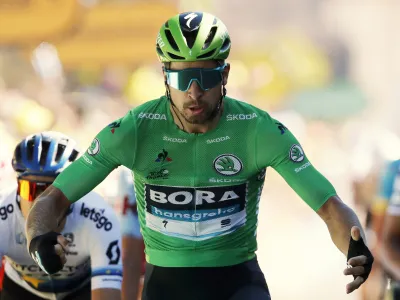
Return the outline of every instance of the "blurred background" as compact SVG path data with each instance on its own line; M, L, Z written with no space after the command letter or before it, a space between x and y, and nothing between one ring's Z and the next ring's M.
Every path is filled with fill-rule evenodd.
M365 223L365 209L375 192L377 174L385 161L398 158L400 123L397 118L400 112L399 98L400 94L400 40L396 28L400 28L400 5L399 1L355 0L351 1L337 0L195 0L0 0L0 189L14 181L10 163L15 144L26 135L45 130L57 130L75 138L84 151L97 132L133 107L162 95L164 90L161 68L155 53L155 40L159 27L170 17L178 12L203 10L216 15L227 25L232 39L231 70L228 86L228 95L263 108L286 125L298 137L312 163L333 183L342 199L357 212L361 220ZM345 258L335 247L323 222L301 200L273 170L269 169L262 199L258 235L259 247L258 256L273 298L302 300L375 299L372 295L378 289L372 278L369 288L346 296L345 285L352 280L344 276ZM119 210L116 169L97 189Z

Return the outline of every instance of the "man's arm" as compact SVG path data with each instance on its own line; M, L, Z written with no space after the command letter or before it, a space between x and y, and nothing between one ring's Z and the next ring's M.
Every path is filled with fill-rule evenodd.
M71 203L66 197L61 190L51 185L36 199L27 218L26 225L26 236L28 241L28 245L33 238L51 231L57 231L59 225L62 221Z
M103 288L101 289L92 290L91 295L91 299L94 300L117 300L121 299L121 294L120 290L116 289Z
M362 227L358 218L352 209L342 202L338 196L333 196L328 199L317 212L319 216L323 219L327 226L333 242L340 251L347 257L349 253L350 237L357 242L361 236L365 242L366 240ZM366 270L364 266L367 262L368 257L359 255L348 260L348 264L353 267L344 270L344 274L356 276L355 280L345 286L348 294L359 288L364 281L365 281L363 277L359 276L364 274Z
M137 299L139 294L140 286L140 279L142 274L143 260L144 253L143 250L143 241L142 239L130 236L123 236L122 241L122 255L123 271L122 294L122 299L124 300Z
M278 172L289 185L313 210L317 212L327 225L330 233L335 244L342 253L347 256L349 244L351 228L355 226L361 227L359 220L353 211L341 201L332 185L311 163L301 145L288 129L281 123L273 119L266 118L262 122L261 120L257 134L258 141L256 143L258 161L258 165L262 167L271 166ZM265 148L269 150L266 154ZM365 237L363 231L361 236Z
M365 241L365 235L363 231L359 220L354 211L345 204L342 201L338 196L333 196L328 199L321 207L317 212L319 216L323 219L327 226L333 242L340 251L347 257L348 252L351 228L355 226L359 227L361 231L361 235Z
M140 285L144 258L144 246L139 223L137 209L136 197L133 178L131 172L125 168L120 171L119 186L120 198L123 199L121 217L122 243L123 278L122 289L122 299L124 300L137 299L141 292L142 286Z
M353 268L344 270L345 275L353 275L356 277L354 281L347 285L347 293L350 293L359 287L369 275L372 266L373 258L369 250L360 238L364 236L358 219L352 210L345 205L339 198L332 184L320 173L316 170L308 159L303 149L297 140L284 125L270 118L266 117L260 120L256 143L257 165L260 167L265 167L272 166L285 180L294 191L315 211L324 219L334 242L341 252L349 258L348 262Z

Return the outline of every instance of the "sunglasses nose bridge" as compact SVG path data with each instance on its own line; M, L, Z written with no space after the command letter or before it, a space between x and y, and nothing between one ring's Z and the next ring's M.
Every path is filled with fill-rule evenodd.
M190 83L187 91L189 96L194 100L196 100L200 98L204 93L204 91L197 79L192 79Z

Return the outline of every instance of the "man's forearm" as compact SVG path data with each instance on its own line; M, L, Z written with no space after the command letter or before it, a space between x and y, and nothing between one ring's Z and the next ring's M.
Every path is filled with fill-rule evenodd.
M333 197L332 202L331 199L322 207L326 210L322 213L318 212L325 222L327 226L331 236L332 240L339 250L346 256L347 256L350 238L351 228L354 226L358 226L361 231L361 235L365 242L365 235L359 220L353 210L346 205L337 197ZM323 207L327 204L327 207Z
M50 231L54 231L58 227L57 224L58 222L56 217L54 217L54 211L51 199L46 198L48 197L42 197L44 198L37 199L29 214L27 218L26 224L26 228L27 238L30 241L35 237L46 233Z
M139 292L140 282L142 273L143 255L143 239L135 238L131 236L123 236L122 240L123 256L123 271L122 294L122 299L125 300L137 299Z
M122 299L124 300L137 299L138 297L139 290L140 276L141 278L140 266L136 265L130 265L128 266L124 267L124 271L123 273L124 279L122 283Z
M58 227L62 221L70 204L60 197L60 191L52 186L50 186L45 192L36 199L34 204L31 209L27 218L26 225L26 233L28 244L35 237L46 233L52 231L57 231Z

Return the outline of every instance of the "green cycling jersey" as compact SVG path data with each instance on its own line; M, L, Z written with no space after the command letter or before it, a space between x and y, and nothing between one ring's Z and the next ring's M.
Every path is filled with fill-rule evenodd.
M174 122L168 98L162 97L130 110L124 117L107 126L98 134L85 154L63 171L54 183L70 201L78 200L100 183L112 170L121 165L133 170L140 225L145 244L146 258L149 263L159 266L174 267L213 267L234 265L254 258L257 247L256 237L258 209L267 167L273 167L291 187L315 212L332 196L336 195L334 188L309 162L300 144L287 128L264 111L240 101L225 96L222 115L216 128L203 134L188 133L179 129Z

